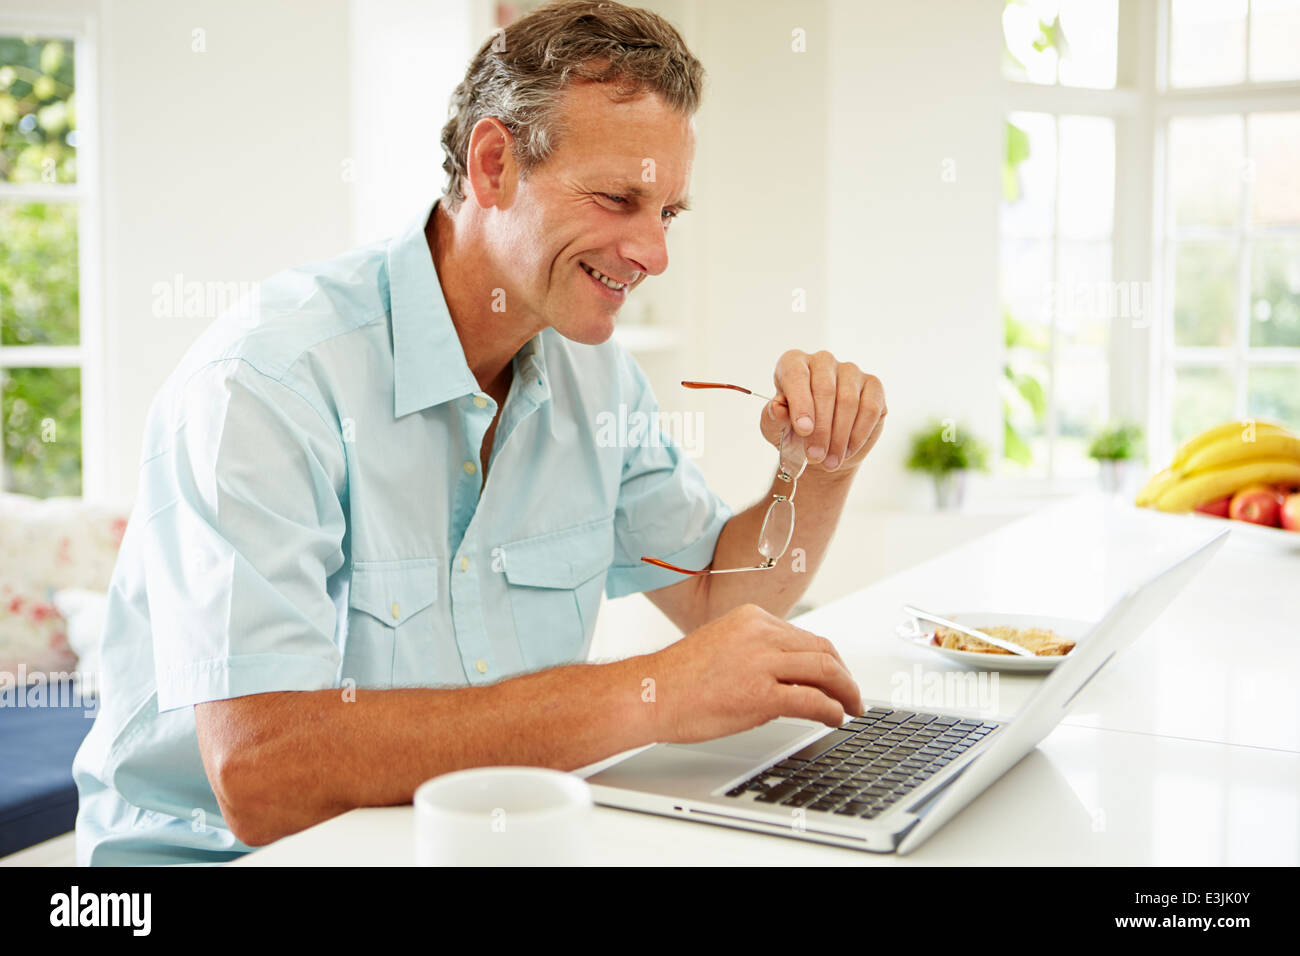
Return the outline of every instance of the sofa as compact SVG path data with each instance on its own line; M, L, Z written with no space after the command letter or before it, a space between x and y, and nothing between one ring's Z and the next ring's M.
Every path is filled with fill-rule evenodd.
M71 773L72 761L98 710L98 658L106 595L130 509L73 498L40 498L0 492L0 858L74 829L78 797Z

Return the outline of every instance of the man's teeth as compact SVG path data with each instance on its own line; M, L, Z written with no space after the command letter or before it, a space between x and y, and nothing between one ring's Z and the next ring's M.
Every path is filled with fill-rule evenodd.
M592 267L582 264L584 270L611 289L620 290L626 287L626 283L622 284L616 282L600 273Z

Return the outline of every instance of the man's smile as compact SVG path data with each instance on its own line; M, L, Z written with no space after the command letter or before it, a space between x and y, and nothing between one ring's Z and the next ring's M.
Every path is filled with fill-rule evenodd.
M579 263L582 269L604 293L619 301L624 301L630 287L630 283L619 283L584 263Z

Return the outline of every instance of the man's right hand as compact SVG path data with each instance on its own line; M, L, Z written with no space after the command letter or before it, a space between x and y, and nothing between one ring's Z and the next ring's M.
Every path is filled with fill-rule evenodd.
M686 635L683 639L643 659L647 677L654 679L654 706L658 708L656 738L661 742L698 742L744 731L781 716L818 720L836 728L845 721L845 711L855 716L863 712L859 690L831 641L792 625L754 604L743 604Z

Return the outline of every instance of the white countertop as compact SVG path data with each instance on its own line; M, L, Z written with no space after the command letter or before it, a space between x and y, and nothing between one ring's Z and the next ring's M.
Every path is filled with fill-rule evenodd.
M910 857L884 856L599 807L595 811L597 862L616 865L745 863L834 865L1025 864L1298 865L1300 856L1300 540L1238 531L1148 631L1080 694L1065 721L1026 758ZM795 624L833 639L867 698L888 701L907 676L962 668L894 636L904 602L942 613L993 611L1097 619L1120 595L1217 530L1217 522L1153 513L1095 493L1054 505L796 619ZM354 810L250 854L232 865L410 865L414 810L408 806ZM998 674L995 713L1009 718L1037 684L1037 677Z

